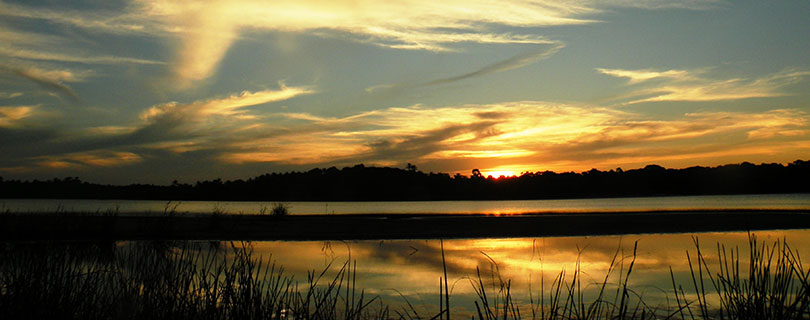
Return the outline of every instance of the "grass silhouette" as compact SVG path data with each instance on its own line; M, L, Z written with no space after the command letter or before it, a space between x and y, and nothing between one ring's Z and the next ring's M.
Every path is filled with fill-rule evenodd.
M310 271L302 284L285 274L284 269L255 255L249 242L223 243L180 241L142 241L122 243L110 242L88 243L46 243L12 242L0 243L0 319L387 319L448 319L462 316L452 312L443 249L442 254L445 273L440 281L439 310L423 316L402 296L407 306L394 310L377 296L370 296L358 286L356 262L349 260L341 264L331 264L321 271ZM539 291L531 293L528 306L516 303L511 290L511 280L502 278L494 260L489 259L494 266L489 275L478 270L468 279L477 297L470 307L478 320L520 319L806 319L810 313L810 269L804 269L798 254L783 240L768 244L758 242L752 234L749 238L750 255L746 258L740 255L738 248L731 249L717 243L717 264L712 266L695 238L696 253L686 254L690 265L691 283L685 284L696 292L688 294L672 275L673 304L664 307L649 305L629 285L634 268L637 244L627 258L617 250L601 283L597 283L595 293L585 291L591 284L583 282L583 273L578 262L572 272L561 271L550 283L541 282Z
M232 245L227 250L217 247L200 247L197 243L178 241L168 242L151 241L131 243L122 248L112 244L75 245L69 244L5 244L0 257L0 318L7 319L279 319L288 318L325 319L387 318L387 310L384 306L371 311L377 299L368 297L355 287L355 267L345 262L332 279L324 279L327 268L321 273L311 272L303 287L284 274L283 268L254 257L249 242ZM112 246L112 252L104 252L103 246Z

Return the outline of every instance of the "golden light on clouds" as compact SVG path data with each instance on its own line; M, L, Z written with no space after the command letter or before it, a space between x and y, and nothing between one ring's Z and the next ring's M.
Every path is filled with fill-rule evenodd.
M797 151L810 153L810 115L797 109L776 109L763 112L708 112L688 113L670 120L648 120L641 114L602 107L529 101L494 104L431 108L419 105L405 108L387 108L340 117L322 117L304 113L292 113L247 107L283 101L314 92L309 88L283 86L277 90L248 92L185 104L172 103L155 106L141 114L141 124L127 127L101 127L90 130L93 135L115 137L138 136L150 131L160 135L142 144L143 148L164 150L179 154L204 150L217 150L216 160L226 164L271 163L306 165L329 163L395 165L406 162L419 163L437 161L473 163L485 176L516 175L526 171L557 170L586 170L592 167L611 167L622 163L673 162L687 160L761 155L795 157ZM137 152L96 151L43 158L36 162L50 168L76 166L111 166L141 161ZM4 124L24 118L31 110L22 107L1 109ZM737 137L734 146L717 142L730 136ZM468 168L460 172L469 175Z
M108 152L92 152L74 153L58 156L43 157L36 162L38 166L51 169L81 168L84 167L109 167L122 166L142 161L142 157L132 152L120 152L110 151Z
M488 1L444 1L440 3L422 0L392 1L265 1L241 0L208 2L192 1L139 1L140 10L147 20L154 19L179 38L173 68L178 88L183 89L211 76L231 45L239 39L240 30L258 30L272 32L332 32L353 40L396 49L440 51L452 51L451 43L517 44L551 44L558 43L543 36L527 34L493 33L487 25L517 26L522 27L582 24L595 22L579 17L598 11L586 5L514 1L493 3Z
M187 116L202 117L215 115L222 116L234 116L246 113L241 109L245 107L286 100L294 97L300 95L313 93L314 91L310 89L302 87L287 87L282 84L280 90L267 90L256 92L250 92L246 91L223 98L198 101L188 104L182 104L174 102L152 107L141 115L142 120L151 120L170 113L181 113Z
M598 157L610 165L624 161L638 162L694 157L715 157L733 153L761 154L767 150L779 154L778 146L801 145L810 138L805 128L810 120L805 112L791 109L772 110L760 113L710 112L686 114L675 120L646 120L642 115L610 109L580 105L566 105L537 102L516 102L503 104L432 108L419 106L378 110L340 118L325 118L301 114L280 114L280 121L265 126L265 130L274 129L273 137L246 141L232 145L232 152L226 153L219 159L230 163L261 162L291 162L302 164L336 161L377 163L381 161L393 162L450 161L461 159L477 159L486 163L499 158L501 165L481 168L485 175L500 171L510 175L525 171L574 166L583 170ZM740 135L740 145L717 147L716 138L728 135ZM532 163L543 163L549 167L537 167Z
M34 106L5 106L0 108L0 127L10 127L15 125L24 119L29 117L33 114L36 107Z
M707 77L708 70L675 70L657 71L649 69L637 70L629 70L597 68L598 72L615 77L628 78L628 85L634 85L631 92L622 96L622 98L630 99L629 104L635 104L647 102L678 101L714 101L777 97L787 95L781 89L785 86L799 82L802 78L810 76L810 71L802 70L787 70L751 79L739 78L715 79ZM653 82L648 87L643 84Z
M615 77L628 78L628 84L634 84L653 79L666 78L680 80L687 80L694 79L687 70L674 70L658 71L649 69L639 70L625 70L617 69L597 68L596 70L601 73Z
M402 167L409 162L426 171L469 174L474 167L494 176L549 170L559 171L642 167L651 163L677 167L754 161L783 163L810 157L810 120L807 85L810 75L806 57L808 42L793 31L809 23L792 2L771 3L766 11L760 2L731 3L715 0L684 1L640 0L575 1L403 0L384 1L258 0L135 0L123 3L32 2L5 0L0 3L0 32L0 147L6 155L0 161L1 170L19 172L41 168L48 174L96 174L87 168L122 168L114 173L118 183L154 164L168 163L191 178L211 174L256 175L271 171L364 164ZM694 18L711 13L712 21Z

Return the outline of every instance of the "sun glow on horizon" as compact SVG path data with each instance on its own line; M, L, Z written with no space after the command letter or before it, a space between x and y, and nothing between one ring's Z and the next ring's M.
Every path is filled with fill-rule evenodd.
M673 169L743 163L789 163L810 158L810 38L792 30L810 30L805 1L640 0L576 1L532 0L329 0L184 0L180 1L134 0L111 6L104 1L48 1L0 0L0 173L3 179L24 181L71 177L103 184L165 184L173 181L244 180L270 173L307 172L315 168L350 167L360 164L405 169L408 162L424 173L445 173L455 178L485 178L504 185L524 175L641 169L653 164ZM739 50L761 43L762 50Z
M516 174L514 171L504 170L493 170L491 171L483 171L482 174L485 177L492 176L493 178L508 177L516 176Z

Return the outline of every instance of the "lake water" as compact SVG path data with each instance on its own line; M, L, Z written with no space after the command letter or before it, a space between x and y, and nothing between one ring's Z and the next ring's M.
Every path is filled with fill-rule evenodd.
M633 270L628 282L634 299L640 298L651 307L665 312L672 309L674 295L671 274L688 299L694 303L696 289L692 286L687 251L694 264L698 240L712 275L718 271L718 247L739 248L742 275L746 275L749 234L745 232L672 234L576 237L438 240L352 241L312 241L296 242L274 241L251 242L257 257L275 263L305 286L308 275L326 270L322 283L328 283L344 262L356 263L356 287L364 290L365 297L378 296L395 310L404 313L409 303L422 318L430 318L438 312L439 284L446 268L453 318L469 318L475 315L478 285L483 284L491 300L505 295L503 284L509 284L510 295L526 319L531 317L532 301L537 301L541 292L547 295L557 276L564 272L564 281L570 281L575 274L580 277L585 300L592 299L607 278L608 290L612 295L633 261ZM292 214L403 213L499 213L619 211L710 209L810 209L810 194L758 195L511 201L374 202L288 202ZM273 203L259 202L222 202L188 201L179 202L110 200L0 199L1 211L24 212L82 211L89 212L116 210L123 214L152 212L161 213L169 207L181 212L203 213L215 211L252 214ZM810 257L810 230L756 231L759 242L771 245L776 241L786 241L799 256ZM715 296L709 295L709 303L717 303ZM632 254L635 243L638 251Z
M614 270L607 278L609 297L615 294L620 273L623 278L633 258L634 243L638 246L629 283L634 300L639 297L652 308L657 307L661 310L669 310L674 301L671 273L688 298L693 302L695 298L687 252L695 262L697 240L705 257L706 264L715 277L718 270L718 244L728 249L739 248L742 275L747 275L748 249L749 234L742 232L729 233L667 234L583 237L563 237L528 239L419 240L311 242L257 242L253 244L256 252L283 266L287 273L302 281L306 279L307 272L324 270L332 262L332 272L348 261L356 261L357 273L357 288L365 288L367 296L379 296L390 305L402 307L406 298L423 317L429 318L438 312L439 282L444 275L442 260L442 245L445 254L453 311L458 318L468 318L475 313L476 287L480 276L491 298L497 297L502 284L509 283L511 295L526 318L530 318L531 301L539 299L541 283L547 295L554 280L563 271L568 282L578 269L586 299L592 299L606 278L612 262ZM763 231L755 234L760 244L772 245L776 241L786 241L800 256L807 257L810 253L810 237L807 230ZM715 296L709 294L708 301L716 303ZM331 279L327 273L325 282ZM706 286L711 287L706 277Z
M485 201L415 201L393 202L286 202L292 214L300 215L311 214L374 214L421 213L434 214L467 213L506 214L534 212L586 212L715 209L810 209L810 194L771 194L765 195L678 196L672 197L612 198L585 199ZM21 212L100 212L115 210L122 214L145 213L161 213L165 210L192 213L209 213L215 211L227 213L256 214L263 207L272 209L273 202L193 201L112 200L28 199L0 199L0 211Z

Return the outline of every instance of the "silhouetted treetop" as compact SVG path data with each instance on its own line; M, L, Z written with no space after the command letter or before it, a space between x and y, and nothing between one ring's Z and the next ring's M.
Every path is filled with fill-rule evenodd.
M797 160L787 165L774 163L756 165L748 162L711 167L698 166L681 169L668 169L658 165L648 165L641 169L601 171L594 169L579 173L571 172L556 173L551 171L525 172L518 177L484 178L479 169L473 169L470 177L461 174L427 173L418 170L414 164L408 164L405 169L359 165L341 168L315 168L305 172L268 173L245 180L224 181L220 179L199 181L192 184L175 181L168 185L135 184L122 186L95 184L81 181L78 177L55 178L47 181L27 181L0 179L0 198L145 199L168 200L257 200L280 201L383 201L430 200L537 199L689 195L783 193L802 193L810 191L810 161Z

